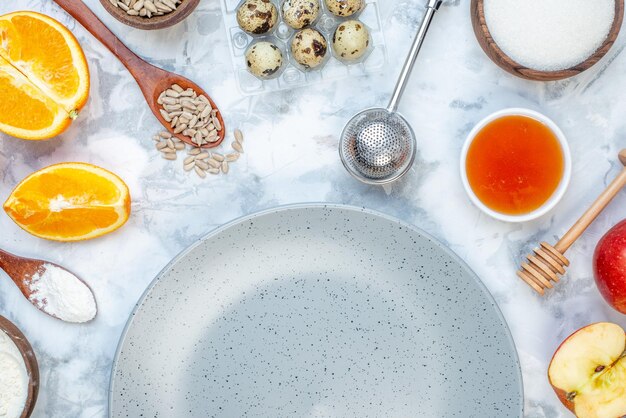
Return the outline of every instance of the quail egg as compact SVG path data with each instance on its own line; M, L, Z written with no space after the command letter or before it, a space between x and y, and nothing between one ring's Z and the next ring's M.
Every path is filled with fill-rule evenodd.
M283 54L279 47L270 42L263 41L254 44L246 53L246 63L251 73L260 78L265 79L270 78L280 70L283 64Z
M293 57L297 62L306 68L315 68L324 62L328 48L327 42L323 35L315 29L308 28L298 32L293 38L291 44L291 49Z
M286 24L295 29L302 29L312 24L318 18L320 11L320 7L319 0L285 0L282 5L282 10L283 18Z
M240 27L245 31L251 34L263 34L272 30L277 22L279 15L275 5L269 0L245 0L239 7L237 10L237 20Z
M369 30L364 24L357 20L350 20L340 24L334 33L332 42L335 55L339 58L346 61L355 61L362 57L367 51L370 41Z
M365 6L365 0L325 0L328 10L333 14L337 16L344 17L351 16L363 10Z

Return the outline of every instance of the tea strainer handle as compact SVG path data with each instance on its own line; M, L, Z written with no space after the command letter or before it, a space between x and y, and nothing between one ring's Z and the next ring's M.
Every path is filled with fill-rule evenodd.
M398 107L399 102L403 94L424 40L433 18L436 12L442 4L442 0L429 0L423 20L419 30L414 40L409 54L403 68L387 109L391 112L396 112Z

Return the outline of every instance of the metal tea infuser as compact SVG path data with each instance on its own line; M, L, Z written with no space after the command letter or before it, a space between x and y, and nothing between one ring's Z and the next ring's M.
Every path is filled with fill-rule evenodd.
M340 138L339 149L341 159L344 165L351 175L362 182L370 184L387 184L399 179L408 172L414 162L417 146L414 132L409 124L397 111L398 105L406 86L429 27L436 12L440 6L443 0L429 0L421 26L413 42L412 46L397 83L389 104L387 108L374 108L363 111L354 116L345 127Z

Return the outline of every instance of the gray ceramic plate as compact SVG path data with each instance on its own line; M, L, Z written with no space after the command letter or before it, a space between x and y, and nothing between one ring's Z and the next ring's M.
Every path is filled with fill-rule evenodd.
M241 219L217 230L176 258L158 277L142 299L128 323L118 351L111 382L110 409L111 417L430 417L522 417L523 400L520 369L512 339L501 313L482 283L459 258L423 232L397 220L365 210L341 206L311 205L280 208Z

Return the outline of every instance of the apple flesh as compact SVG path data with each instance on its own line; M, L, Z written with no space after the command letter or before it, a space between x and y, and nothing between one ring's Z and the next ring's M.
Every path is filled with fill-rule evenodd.
M549 366L548 375L550 383L563 404L580 418L619 418L626 415L626 333L619 325L608 323L597 323L586 327L576 332L566 339L556 351Z
M600 292L609 304L622 313L626 314L626 219L611 229L599 242L594 253L593 264L593 269L596 283Z

